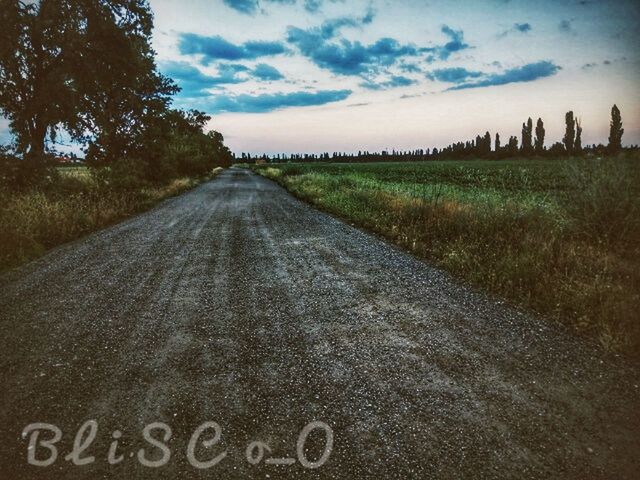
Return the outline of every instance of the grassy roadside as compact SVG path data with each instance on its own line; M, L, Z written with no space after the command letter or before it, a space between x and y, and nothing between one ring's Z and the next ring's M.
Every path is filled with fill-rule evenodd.
M575 328L578 332L595 337L610 351L621 351L636 355L640 353L640 232L640 160L637 156L611 160L581 159L560 160L470 161L370 164L277 164L253 167L259 173L278 182L295 195L361 226L383 235L394 242L450 271L457 276Z
M118 222L136 213L146 210L164 199L180 194L217 175L222 169L217 167L208 176L200 178L187 177L175 179L163 185L152 185L135 188L110 188L95 179L85 167L59 168L59 178L46 187L19 192L0 189L0 271L19 265L38 257L51 248Z

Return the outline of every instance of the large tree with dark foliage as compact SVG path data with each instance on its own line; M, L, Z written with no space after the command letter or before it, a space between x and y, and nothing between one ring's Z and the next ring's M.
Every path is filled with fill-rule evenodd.
M92 132L86 159L100 163L115 161L121 158L144 158L148 162L154 162L154 148L159 144L156 140L166 126L160 124L170 102L170 95L178 91L172 81L157 72L154 57L155 53L151 48L149 42L153 25L151 13L145 0L123 1L133 7L133 17L114 18L110 9L97 4L93 13L96 17L96 29L88 29L86 47L92 56L96 57L97 65L92 72L81 71L78 76L82 91L87 93L82 97L81 113L83 129ZM104 55L100 52L115 48L117 56ZM99 79L94 78L96 72L100 72Z
M65 2L42 1L38 4L12 0L0 0L0 109L5 117L9 119L11 128L16 138L18 151L34 160L41 159L44 153L46 136L53 133L56 125L62 123L75 127L77 118L74 106L77 94L70 75L70 49L67 45L77 43L77 33L80 27L77 23L77 11Z
M565 119L566 126L565 135L563 141L564 146L567 153L572 153L574 149L575 143L575 123L573 111L566 112Z
M622 146L621 140L624 130L622 127L622 123L620 111L617 106L614 104L611 111L611 118L608 151L613 154L617 153L621 150Z
M17 139L17 151L29 159L40 163L44 157L47 136L54 137L57 129L64 128L74 139L90 142L89 156L102 160L127 154L139 141L148 118L167 108L170 94L177 91L171 82L157 73L149 40L152 28L152 15L146 0L44 0L38 2L25 2L17 0L0 0L0 107Z

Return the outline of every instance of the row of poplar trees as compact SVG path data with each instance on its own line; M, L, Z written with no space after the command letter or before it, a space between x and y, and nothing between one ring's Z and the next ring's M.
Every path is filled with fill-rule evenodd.
M616 154L622 150L622 136L624 132L619 109L615 104L611 111L610 133L608 146L603 145L587 147L582 145L582 126L580 120L575 117L572 111L565 113L566 130L562 142L556 142L549 148L545 147L545 139L546 133L543 120L538 118L535 127L531 118L522 124L522 134L520 144L518 137L512 135L503 146L499 133L496 133L494 142L489 132L465 142L455 142L444 148L422 149L406 151L359 152L355 154L335 152L331 155L327 153L319 154L285 154L272 157L265 155L253 157L249 154L242 153L242 162L266 161L273 162L296 161L366 162L395 161L423 161L437 159L526 157L536 155L546 155L554 157L579 154L588 151L600 154Z
M492 152L491 137L488 131L484 136L478 135L475 140L454 143L440 150L434 149L431 154L442 157L460 157L470 155L479 157L500 156L514 156L547 155L555 156L580 154L587 149L601 151L602 153L617 154L622 150L622 136L624 132L620 111L615 104L611 111L611 116L609 142L607 146L600 146L584 147L582 141L582 126L580 121L571 110L565 114L565 132L562 142L556 142L547 149L545 145L545 137L546 133L543 120L539 117L534 128L532 117L522 124L522 131L520 144L517 136L510 136L507 143L503 145L499 133L496 134Z

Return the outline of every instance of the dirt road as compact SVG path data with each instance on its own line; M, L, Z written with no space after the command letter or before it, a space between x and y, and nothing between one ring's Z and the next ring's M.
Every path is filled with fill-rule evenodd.
M640 471L640 376L638 370L603 355L595 347L546 322L522 314L369 235L296 201L278 186L247 171L230 168L217 179L135 218L53 251L41 259L0 277L0 442L0 478L503 478L637 478ZM27 454L31 438L36 461L51 458L51 452L39 442L54 433L42 427L37 441L22 430L34 421L56 425L62 433L56 461L47 467L29 466ZM93 462L77 466L69 455L79 426L93 418L97 425L96 437L74 460L95 456ZM207 447L215 432L211 424L195 442L195 451L188 455L189 440L204 421L216 421L222 430L219 441ZM155 421L172 428L168 442L160 425L149 431L159 446L144 439L142 429ZM300 433L312 421L324 422L332 431L333 446L328 444L329 432L318 423L306 437ZM204 462L225 453L216 465L200 471L191 460ZM329 454L324 465L310 469L324 452ZM141 462L168 460L155 469Z

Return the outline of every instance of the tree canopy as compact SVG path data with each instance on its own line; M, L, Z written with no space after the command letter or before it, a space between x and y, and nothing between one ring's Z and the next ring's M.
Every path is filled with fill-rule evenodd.
M170 111L171 95L179 90L173 81L158 72L150 42L153 25L153 17L147 0L42 0L36 3L17 0L0 0L0 111L8 120L15 137L17 153L34 164L45 163L47 138L54 140L57 132L64 131L75 141L86 146L86 158L92 165L101 166L127 159L142 162L142 167L154 174L182 170L176 167L165 168L168 143L180 137L184 143L186 130L190 132L190 138L204 148L204 113ZM208 137L207 147L226 162L231 153L223 147L221 135Z

